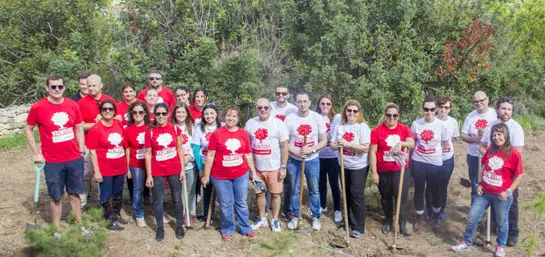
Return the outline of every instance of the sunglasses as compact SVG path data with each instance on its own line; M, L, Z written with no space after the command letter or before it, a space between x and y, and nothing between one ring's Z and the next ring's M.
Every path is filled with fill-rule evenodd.
M113 107L102 107L101 111L104 112L112 112L116 109Z
M356 109L346 109L346 112L349 113L357 113L360 111Z
M489 98L483 98L485 99L477 100L472 101L473 104L482 103L488 99Z
M155 112L154 115L158 117L162 116L166 116L164 117L168 116L168 112Z
M398 118L399 116L399 114L392 114L388 113L384 116L391 118Z
M256 108L261 111L261 110L265 109L263 110L267 110L271 107L267 106L257 106Z
M448 110L452 108L449 106L439 106L438 109L443 109Z
M203 107L203 110L207 108L217 109L216 108L216 107L215 103L208 103L207 105L206 103Z
M429 108L423 107L423 111L426 112L435 112L436 110L435 106L434 108Z
M50 85L49 88L53 90L58 90L56 89L60 90L64 89L64 85Z
M274 93L278 96L287 96L288 94L288 92L276 92Z
M160 77L149 77L150 82L151 81L156 80L158 81L163 79Z
M135 115L144 115L145 113L145 111L132 111L132 114Z
M502 97L499 101L500 105L502 103L507 103L514 104L514 100L512 98L506 97Z
M333 105L329 102L321 102L320 105L323 106L330 106Z

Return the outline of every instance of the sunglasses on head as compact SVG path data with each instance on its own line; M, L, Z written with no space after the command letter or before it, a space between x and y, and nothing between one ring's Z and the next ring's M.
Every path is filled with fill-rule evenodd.
M135 115L144 115L145 113L145 111L132 111L132 114Z
M60 90L64 89L64 85L49 85L49 88L53 90L59 89Z
M483 98L485 99L477 100L472 101L473 104L482 103L488 99L489 98Z
M261 111L261 110L265 109L263 110L267 110L271 107L267 106L257 106L256 108Z
M160 116L166 116L164 117L168 116L168 112L155 112L154 115L159 117Z
M288 94L288 92L276 92L274 93L278 96L287 96Z
M384 116L391 118L398 118L399 116L399 114L392 114L388 113Z
M360 111L356 109L346 109L346 112L349 113L357 113Z
M435 112L436 110L436 108L435 107L431 108L430 108L423 107L423 111L426 112Z
M320 102L320 105L323 106L330 106L333 105L329 102Z
M103 107L101 108L102 112L108 112L106 111L111 112L112 112L116 109L113 107Z
M209 108L216 109L216 107L215 103L208 103L204 105L203 108L204 109Z
M514 104L514 100L512 98L508 97L502 97L499 101L500 105L502 103L507 103Z
M159 81L157 80L162 80L162 78L160 77L149 77L150 82L151 81L155 80Z

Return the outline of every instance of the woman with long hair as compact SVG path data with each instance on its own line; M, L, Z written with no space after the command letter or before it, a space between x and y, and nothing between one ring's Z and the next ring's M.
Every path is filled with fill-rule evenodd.
M204 106L208 101L208 94L205 88L201 87L195 89L194 93L192 96L192 105L188 106L188 108L193 119L198 123L200 120L204 110Z
M131 104L139 100L136 97L136 89L133 83L129 82L126 82L121 88L120 92L122 97L122 100L117 103L116 110L116 119L121 120L124 126L127 126L130 114L128 111L130 103Z
M183 228L183 206L181 198L181 183L184 179L184 156L182 147L181 130L174 125L168 122L169 109L167 104L160 103L155 106L154 111L155 119L150 129L146 130L145 148L146 146L145 159L147 175L146 182L146 186L152 188L153 196L153 205L156 222L156 234L155 239L161 242L164 238L164 227L163 223L164 215L164 192L165 182L168 181L170 187L171 195L175 208L176 224L175 234L177 239L182 239L185 234Z

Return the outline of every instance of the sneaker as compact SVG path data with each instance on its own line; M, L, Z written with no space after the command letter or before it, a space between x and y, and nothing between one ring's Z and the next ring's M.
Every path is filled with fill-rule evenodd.
M414 227L413 229L415 233L422 231L425 229L425 219L424 214L417 214L415 220Z
M282 212L281 214L284 218L286 222L290 222L293 218L293 216L291 212L286 212L288 213Z
M192 224L196 224L198 221L196 216L194 215L190 215L190 223Z
M182 227L177 227L175 231L176 238L179 239L183 239L185 235L185 233Z
M147 225L144 218L142 217L140 218L136 218L135 221L136 219L136 223L137 227L144 228L142 227L147 227Z
M117 221L115 222L119 223L124 225L129 223L128 222L127 220L122 218L121 215L117 214L116 216L115 214L114 221Z
M444 212L441 212L439 218L440 222L446 222L446 220L447 220L445 215Z
M320 214L326 213L327 211L327 207L323 208L320 208Z
M251 239L252 239L256 238L256 234L253 230L252 232L250 232L247 234L245 235L248 237Z
M505 253L504 248L497 245L496 244L495 257L504 257L505 255Z
M298 218L295 218L295 217L291 219L288 224L288 229L293 230L297 229L298 225Z
M224 234L223 236L222 234L222 239L226 241L228 241L232 240L232 235L230 235Z
M440 214L438 213L434 213L432 217L431 224L433 230L436 231L440 229Z
M160 227L156 229L156 235L155 239L158 241L162 241L164 238L164 228L162 227Z
M387 234L391 232L392 230L392 221L386 220L385 221L383 224L382 228L382 232L383 234Z
M124 230L124 228L114 221L112 221L105 227L109 230L116 231L120 231Z
M507 246L516 246L518 239L518 234L510 234L512 235L508 235L507 244Z
M268 222L266 218L259 217L261 218L257 218L251 226L253 230L256 230L260 228L264 228L268 227Z
M84 237L91 237L93 234L90 230L86 229L83 225L81 228L82 233Z
M274 232L281 232L281 225L280 227L279 220L277 219L273 219L271 220L272 230Z
M352 230L350 234L350 237L355 238L360 238L364 236L364 233L361 232L357 230Z
M163 223L166 224L170 222L169 218L165 215L163 217Z
M199 196L198 194L196 199L198 200L196 200L198 204L199 203L200 203L202 199L202 197L199 193Z
M314 217L313 219L312 217L312 229L318 231L322 228L321 227L320 218L318 218Z
M466 241L461 241L456 245L452 246L451 249L455 252L467 252L471 251L471 246L468 245L464 242Z
M342 222L343 219L341 211L338 211L338 210L334 212L334 222L338 223Z

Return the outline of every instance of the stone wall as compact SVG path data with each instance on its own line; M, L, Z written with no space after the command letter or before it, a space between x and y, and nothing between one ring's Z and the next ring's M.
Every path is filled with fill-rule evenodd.
M12 106L5 108L0 108L0 136L12 135L18 133L22 133L24 124L25 125L29 109L30 109L30 105L20 105L18 106Z

